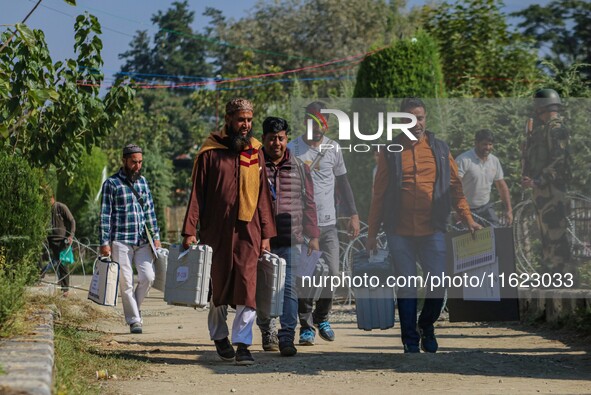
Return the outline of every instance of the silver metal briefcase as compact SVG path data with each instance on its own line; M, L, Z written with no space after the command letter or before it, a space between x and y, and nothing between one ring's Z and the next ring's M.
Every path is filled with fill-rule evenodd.
M160 291L164 292L165 288L166 280L166 276L168 261L169 250L164 248L158 248L156 256L154 260L154 264L155 279L153 283L152 288L156 289Z
M312 299L315 301L319 299L323 291L326 279L325 279L329 274L329 269L323 258L319 258L316 264L313 274L307 278L301 277L296 277L296 288L298 292L298 298L305 299Z
M172 245L170 248L166 277L166 284L164 292L164 299L168 304L192 307L204 307L208 305L208 296L212 258L212 248L206 245L196 245L192 246L187 250L183 250L182 245Z
M280 317L283 311L283 307L285 288L286 264L285 259L279 257L278 255L267 252L259 258L257 270L257 283L256 298L257 310L259 310L269 317Z
M353 264L353 275L362 277L366 274L368 277L375 276L380 279L380 284L376 287L354 287L356 310L357 324L359 329L369 331L373 329L383 329L393 328L395 321L395 293L394 289L387 286L386 281L387 277L392 275L392 266L389 259L387 250L379 250L377 254L372 257L365 251L355 254Z

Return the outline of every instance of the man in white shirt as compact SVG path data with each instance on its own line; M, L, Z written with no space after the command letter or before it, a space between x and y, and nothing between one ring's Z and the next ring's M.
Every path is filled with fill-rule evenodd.
M499 226L499 220L490 201L491 188L494 183L505 206L505 215L507 219L507 225L511 225L513 218L509 189L503 177L503 171L499 160L492 152L494 141L493 133L488 129L483 129L476 132L474 148L463 153L456 158L458 169L458 174L462 182L463 190L468 202L475 221L485 226Z
M318 223L320 234L319 242L323 257L328 266L330 276L339 276L339 243L336 225L337 220L335 202L335 196L339 197L339 213L343 216L350 217L348 228L350 236L354 238L359 235L360 225L352 191L346 173L342 152L336 142L324 136L328 129L328 118L320 111L326 108L326 104L322 102L313 102L306 107L306 123L308 119L313 119L313 134L311 138L305 133L289 143L288 147L293 155L309 166L312 176ZM330 287L325 287L314 309L314 300L301 298L297 301L300 323L300 345L314 345L315 339L316 327L321 338L327 341L334 341L335 335L328 320L328 316L331 309L333 296ZM330 150L323 148L330 146Z

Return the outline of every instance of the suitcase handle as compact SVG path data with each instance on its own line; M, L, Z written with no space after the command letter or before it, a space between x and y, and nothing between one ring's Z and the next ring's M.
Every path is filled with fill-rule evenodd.
M185 250L179 253L178 257L176 258L179 260L183 258L185 256L192 250L198 249L197 248L201 245L199 244L193 243Z

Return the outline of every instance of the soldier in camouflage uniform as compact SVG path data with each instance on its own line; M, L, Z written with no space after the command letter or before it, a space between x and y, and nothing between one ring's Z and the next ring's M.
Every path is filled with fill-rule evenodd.
M570 177L569 154L568 148L569 132L565 126L559 112L563 107L558 93L551 89L542 89L535 92L534 117L529 119L526 129L526 139L523 155L523 170L522 187L527 188L532 188L532 195L541 237L543 252L542 271L552 273L574 273L570 264L570 247L567 235L567 218L569 207L569 202L566 195L567 189L567 183Z

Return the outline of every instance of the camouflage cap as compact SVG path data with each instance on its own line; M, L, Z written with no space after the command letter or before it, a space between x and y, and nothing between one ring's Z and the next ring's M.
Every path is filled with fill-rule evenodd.
M253 107L252 103L248 100L243 98L235 98L231 100L226 104L226 114L230 115L238 111L248 111L253 112Z

